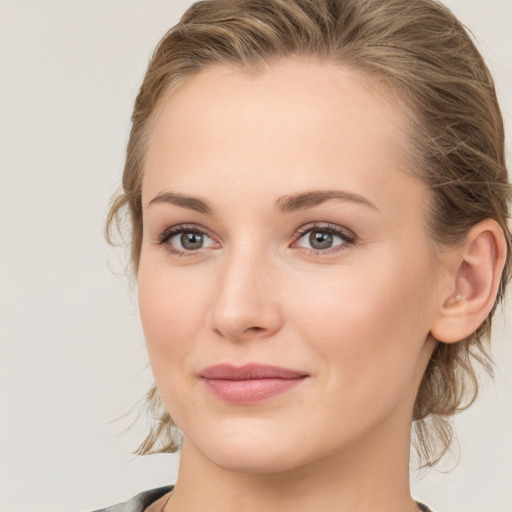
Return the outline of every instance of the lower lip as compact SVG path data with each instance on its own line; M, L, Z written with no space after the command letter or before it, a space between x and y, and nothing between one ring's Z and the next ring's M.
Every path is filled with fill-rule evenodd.
M306 377L285 379L281 378L267 378L261 379L239 380L204 379L208 389L215 396L226 402L234 404L250 404L263 401L285 392L297 386L304 381Z

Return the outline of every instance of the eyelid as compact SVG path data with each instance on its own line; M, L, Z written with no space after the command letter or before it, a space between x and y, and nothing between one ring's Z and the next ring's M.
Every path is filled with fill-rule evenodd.
M308 233L313 231L326 232L340 237L344 242L327 249L317 249L305 247L296 247L300 250L307 254L320 255L327 255L335 253L345 249L356 242L357 238L354 232L345 227L327 222L317 222L319 221L302 226L295 232L291 246L292 247L302 238Z
M339 225L328 222L315 221L302 226L295 231L294 238L298 238L302 236L306 233L315 230L321 231L322 230L333 233L338 234L350 240L355 240L356 236L354 232L347 228Z
M356 242L357 237L352 231L345 227L327 222L320 222L316 221L302 226L294 233L292 242L290 246L310 255L322 255L326 256L330 254L336 253L347 248L347 246L352 245ZM180 233L187 232L197 233L210 239L214 242L213 248L219 248L221 244L216 239L207 229L200 225L188 223L171 226L158 235L153 243L158 246L165 246L165 249L171 254L181 256L198 256L213 247L203 247L193 250L183 250L168 244L169 240L174 236ZM332 247L324 249L317 249L305 247L296 247L297 242L308 233L315 230L321 232L328 232L341 238L343 242Z
M196 224L187 223L185 224L180 224L169 227L155 238L154 245L161 246L165 246L166 251L173 255L184 256L197 256L201 254L206 250L212 249L210 247L206 247L195 250L183 250L168 244L169 240L175 235L186 232L196 233L211 239L218 248L221 245L217 242L215 237L204 227Z

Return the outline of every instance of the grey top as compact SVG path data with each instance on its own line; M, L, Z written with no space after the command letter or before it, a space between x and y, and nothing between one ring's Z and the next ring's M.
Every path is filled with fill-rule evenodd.
M93 512L142 512L154 502L173 489L173 486L166 486L143 492L137 495L128 501L124 503L117 504L106 508L95 511ZM433 512L425 505L418 502L417 503L422 512Z
M128 501L94 511L95 512L142 512L154 502L173 489L173 486L165 486L140 493Z

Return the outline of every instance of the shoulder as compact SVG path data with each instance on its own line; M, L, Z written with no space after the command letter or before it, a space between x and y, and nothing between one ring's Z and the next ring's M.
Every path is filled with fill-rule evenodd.
M138 494L129 500L125 502L94 511L95 512L142 512L153 503L172 490L174 486L166 486L146 491ZM419 509L423 512L432 512L427 506L421 503L417 502Z
M165 486L140 493L129 500L125 502L94 511L95 512L142 512L153 503L164 495L172 490L173 486Z

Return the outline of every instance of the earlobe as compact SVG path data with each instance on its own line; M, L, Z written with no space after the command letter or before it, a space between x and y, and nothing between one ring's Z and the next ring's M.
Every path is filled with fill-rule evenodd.
M438 312L430 331L434 338L443 342L450 343L459 341L469 336L485 321L495 302L506 258L507 247L504 234L498 223L492 219L487 219L478 223L470 229L461 245L455 249L452 254L455 259L455 263L449 277L449 284L447 290L441 298Z

